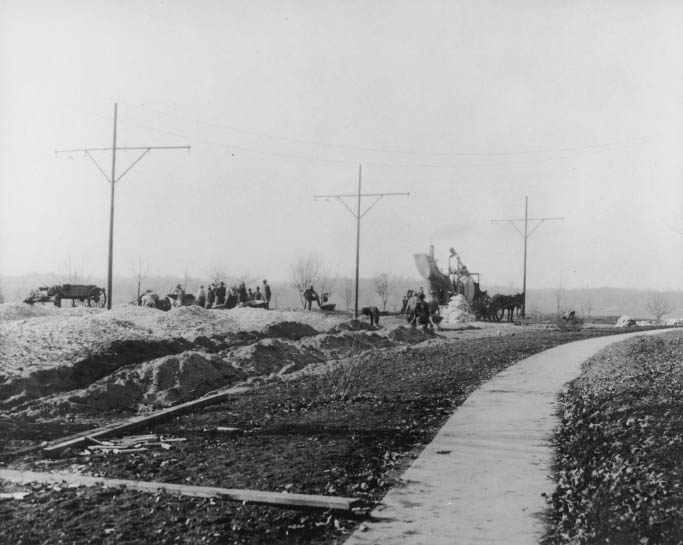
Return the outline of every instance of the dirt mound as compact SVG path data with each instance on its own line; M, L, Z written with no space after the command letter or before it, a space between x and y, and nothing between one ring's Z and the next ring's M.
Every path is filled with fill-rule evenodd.
M109 376L94 383L86 389L71 394L68 398L69 402L78 407L99 411L107 411L117 409L133 409L140 405L148 405L154 407L164 407L191 400L216 389L236 383L245 379L245 374L218 356L189 351L181 354L163 357L118 371Z
M260 376L283 372L291 372L302 368L312 363L319 363L325 361L326 356L316 349L306 346L298 346L292 343L273 339L264 339L251 345L233 350L224 355L225 359L249 376Z
M298 322L288 321L284 321L269 325L263 329L263 333L266 337L275 338L284 338L296 341L306 337L314 336L320 333L310 325Z
M0 407L6 408L15 406L29 399L84 387L99 379L107 376L124 366L182 352L192 348L191 343L182 339L160 341L131 339L102 342L91 350L83 350L74 364L54 366L36 371L26 376L13 378L4 377L4 383L0 385Z
M23 303L4 303L0 305L0 320L17 320L24 319L47 316L51 316L60 311L53 305L47 305L39 304L31 305Z
M389 338L394 341L402 343L417 344L425 341L434 338L434 335L420 329L400 326L389 333Z
M352 320L345 322L340 323L334 327L329 330L331 334L338 333L346 331L362 331L375 330L376 328L369 323L361 320L356 319L352 319Z
M315 339L315 346L319 349L326 352L334 357L347 357L360 352L380 348L386 348L395 346L395 344L390 338L373 333L360 332L358 333L344 333L336 335L322 335Z

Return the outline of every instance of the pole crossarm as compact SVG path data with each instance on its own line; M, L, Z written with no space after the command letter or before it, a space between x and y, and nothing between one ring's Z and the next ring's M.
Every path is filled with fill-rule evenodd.
M88 156L98 169L103 175L107 181L111 183L111 179L109 177L104 171L104 170L90 153L87 149L85 152L87 158Z
M564 217L554 217L532 218L528 218L528 197L525 197L525 218L499 219L490 220L492 224L503 223L509 223L520 235L524 241L523 281L523 294L522 317L525 318L526 306L527 272L527 243L530 236L546 221L564 221ZM529 232L529 222L537 222L535 226ZM524 232L517 225L517 223L523 223L524 227Z
M190 150L192 146L149 146L127 147L120 147L116 146L116 151L140 151L154 149L185 149ZM107 147L103 148L81 148L77 149L55 150L54 154L78 153L82 152L105 151L112 151L113 147Z
M393 192L391 193L376 193L354 194L341 194L319 195L314 195L314 200L335 198L337 200L357 219L364 217L384 196L408 196L411 194L407 192ZM358 199L364 197L376 197L372 204L370 205L358 216L343 199L346 198L351 198Z
M409 196L410 194L406 192L376 193L361 193L361 176L362 166L359 164L358 179L358 192L354 194L342 194L314 195L314 200L325 199L325 200L333 198L337 200L349 211L356 221L356 250L355 285L355 297L354 318L358 317L359 272L360 221L383 197L394 196ZM374 201L361 213L361 201L362 197L375 197ZM356 200L357 210L355 211L343 200L346 198L352 198Z
M108 181L111 183L111 179L106 174L100 165L92 155L91 152L102 151L143 151L124 172L116 178L115 183L119 181L148 153L152 150L166 150L185 149L190 150L191 146L149 146L147 147L116 147L115 150L111 147L107 148L86 148L62 150L56 150L54 155L74 153L83 153L91 159L91 160Z
M540 225L546 221L550 221L555 220L564 221L564 217L550 217L546 218L530 218L527 220L523 219L505 219L491 220L491 224L504 223L508 223L523 237L529 237L537 230ZM538 222L532 230L526 235L519 229L515 222L526 222L524 221L531 222L533 221Z
M107 308L110 310L113 298L113 242L114 220L114 203L115 185L119 181L144 157L152 150L177 150L182 149L191 150L190 146L141 146L121 147L117 146L117 105L115 102L114 107L114 120L113 143L111 147L98 147L56 150L54 155L58 156L62 154L82 153L90 159L111 185L110 208L109 235L108 263L107 304ZM142 152L117 178L116 174L116 157L117 151L138 151ZM109 150L112 154L112 163L111 176L108 176L104 170L93 156L91 152L100 152Z
M128 168L121 174L116 178L115 182L117 182L137 164L145 155L149 153L151 148L147 148L146 150L142 152Z

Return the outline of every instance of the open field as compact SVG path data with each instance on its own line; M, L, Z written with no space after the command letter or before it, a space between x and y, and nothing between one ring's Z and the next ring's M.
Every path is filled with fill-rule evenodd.
M360 502L353 512L273 507L101 487L83 488L42 484L2 484L0 492L28 492L24 499L0 502L5 540L18 543L340 543L387 491L448 418L475 388L500 370L532 354L572 340L620 332L611 327L570 330L475 323L433 336L405 328L398 317L385 317L379 330L349 319L347 315L281 311L178 309L165 314L153 310L121 307L109 313L80 308L56 315L52 310L30 310L40 316L12 316L0 323L11 356L3 369L0 468L40 471L64 471L81 475L204 486L357 498ZM237 386L246 387L242 394L135 431L158 436L160 445L114 451L91 444L72 449L53 459L42 456L40 444L137 414L141 414ZM79 336L79 320L88 324Z

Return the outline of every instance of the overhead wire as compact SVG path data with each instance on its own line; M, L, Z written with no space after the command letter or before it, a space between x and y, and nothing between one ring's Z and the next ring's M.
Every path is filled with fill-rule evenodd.
M189 116L146 107L142 104L129 104L127 105L138 107L145 111L186 120L210 128L237 132L263 138L267 138L296 143L359 152L447 158L484 157L510 158L510 160L482 161L471 163L438 163L427 161L389 161L378 158L356 157L349 159L333 158L295 152L279 151L217 141L203 137L191 136L192 140L221 148L262 155L291 159L339 164L361 164L398 168L421 168L457 170L462 169L491 168L533 164L567 160L604 153L640 145L649 142L649 138L643 137L626 140L574 146L530 150L479 152L431 152L402 150L332 144L278 135L234 127L217 123L203 121ZM128 119L120 119L121 124L190 140L187 134L144 124L132 122ZM529 158L521 160L512 160L517 157L544 154L554 156ZM106 116L87 111L80 108L74 108L90 115L106 118Z

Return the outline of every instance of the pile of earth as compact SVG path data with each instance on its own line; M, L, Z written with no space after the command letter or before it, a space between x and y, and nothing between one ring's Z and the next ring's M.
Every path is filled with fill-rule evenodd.
M308 324L288 320L269 324L260 331L228 333L197 337L192 340L178 338L169 340L137 339L111 341L94 346L85 356L74 364L54 367L0 383L0 405L10 415L27 418L44 418L67 414L95 414L114 411L136 412L157 409L192 400L208 393L236 386L255 386L268 382L287 380L288 376L300 371L353 357L364 352L423 342L435 337L420 330L402 327L380 333L366 322L355 320L340 322L326 332L320 332Z
M193 350L214 353L244 345L265 337L271 337L295 340L332 330L344 322L347 316L330 313L255 309L209 310L198 307L179 307L166 313L153 309L122 304L109 311L85 307L59 308L49 305L8 304L0 304L0 407L7 408L38 397L85 387L127 365L136 364Z

